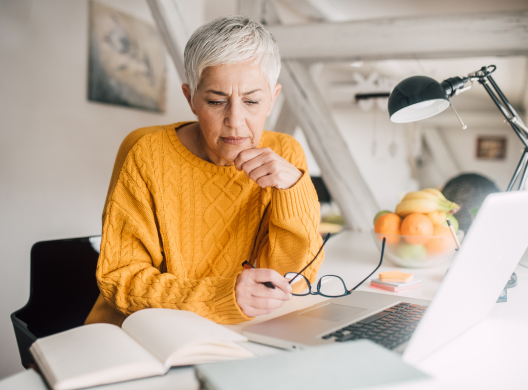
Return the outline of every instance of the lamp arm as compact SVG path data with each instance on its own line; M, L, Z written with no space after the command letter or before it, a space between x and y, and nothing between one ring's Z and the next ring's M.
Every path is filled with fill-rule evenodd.
M517 135L525 147L528 148L528 139L524 130L525 129L521 130L518 125L522 124L525 128L524 123L518 121L517 119L499 99L492 89L489 84L491 84L485 76L477 81L482 85L501 112ZM504 99L509 103L507 104L511 106L505 96L503 95Z
M496 69L496 65L489 65L469 74L466 78L462 79L464 81L478 81L486 90L492 99L504 116L508 122L514 129L518 135L520 131L524 137L520 137L523 143L526 147L527 145L525 141L528 136L528 128L524 123L491 75ZM461 78L453 78L457 80ZM445 81L451 80L450 78Z
M518 187L519 190L523 189L527 178L528 148L528 140L526 136L526 131L521 130L517 125L522 123L523 127L525 123L514 121L518 118L508 111L508 109L511 105L505 96L502 94L501 98L502 102L498 98L490 86L490 83L495 89L496 83L491 84L488 80L489 77L479 79L479 83L483 86L506 119L525 147L523 154L507 188L507 192L513 190L513 188L522 170L523 170ZM516 113L512 106L511 110ZM505 105L502 104L504 101Z
M528 177L528 129L490 74L495 70L496 66L492 65L488 67L485 67L471 75L470 80L478 80L506 119L525 147L525 149L506 190L511 192L520 174L520 179L518 187L519 190L523 189Z
M505 106L506 106L513 116L516 117L519 124L524 125L524 123L521 118L503 93L491 75L490 74L487 78L495 90ZM526 127L527 126L520 126L526 131L528 131Z

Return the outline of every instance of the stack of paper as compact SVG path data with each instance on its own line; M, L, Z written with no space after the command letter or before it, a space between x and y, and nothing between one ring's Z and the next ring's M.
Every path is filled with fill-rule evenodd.
M421 285L421 280L413 280L414 275L411 273L404 273L400 271L392 271L386 272L379 273L379 279L372 279L370 286L374 288L377 288L393 292L400 292L419 288Z

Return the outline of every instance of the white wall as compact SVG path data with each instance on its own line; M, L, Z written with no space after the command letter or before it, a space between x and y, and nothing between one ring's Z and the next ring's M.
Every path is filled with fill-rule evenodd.
M461 172L468 173L478 173L487 177L496 183L501 190L506 190L507 186L520 159L523 148L522 144L510 126L503 122L503 117L498 108L492 107L488 112L460 112L462 118L468 127L466 130L462 130L452 112L448 110L434 118L424 121L424 126L435 126L439 129ZM507 140L506 159L495 161L476 159L476 148L478 136L504 136Z
M31 247L36 241L101 234L101 214L116 153L122 139L131 131L138 127L194 119L180 91L180 81L171 62L167 60L168 75L167 92L167 113L157 114L139 110L87 101L88 27L88 0L10 0L0 0L0 222L0 378L22 370L14 334L9 315L26 304L29 294L29 256ZM144 20L151 20L150 12L144 0L102 1ZM196 12L190 16L198 21L200 16Z

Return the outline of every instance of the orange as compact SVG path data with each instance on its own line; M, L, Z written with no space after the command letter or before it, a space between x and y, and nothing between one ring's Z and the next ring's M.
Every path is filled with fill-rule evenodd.
M386 237L387 244L397 244L400 240L401 231L400 228L402 221L401 217L393 213L387 213L378 217L375 224L374 231L379 234L383 234L384 236L377 236L381 239L384 237Z
M434 237L427 243L426 247L429 253L441 253L449 251L453 251L455 248L455 243L451 233L450 229L444 226L440 225L435 225L434 228L433 235L439 237Z
M412 213L405 217L401 225L401 229L402 235L412 237L406 237L406 241L412 244L418 245L422 245L428 242L430 238L429 236L433 235L434 226L431 220L426 215L419 213Z
M441 225L446 224L446 220L447 216L446 217L446 212L442 211L435 211L433 212L427 213L426 216L430 218L433 223L433 225Z

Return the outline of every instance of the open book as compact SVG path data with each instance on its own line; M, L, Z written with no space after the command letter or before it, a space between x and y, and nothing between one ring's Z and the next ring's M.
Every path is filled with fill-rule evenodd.
M134 313L125 320L121 328L108 324L95 324L83 326L37 340L30 348L31 353L50 386L55 390L69 390L146 377L165 374L171 366L191 365L199 363L250 357L254 355L237 343L247 341L245 337L192 312L167 309L146 309Z

